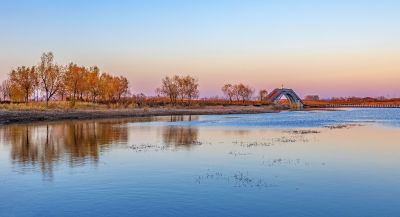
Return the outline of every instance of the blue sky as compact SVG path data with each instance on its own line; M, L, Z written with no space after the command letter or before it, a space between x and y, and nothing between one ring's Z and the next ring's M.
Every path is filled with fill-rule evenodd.
M86 65L97 65L106 71L127 76L131 82L134 91L152 94L162 76L174 74L191 74L200 80L202 96L219 94L220 87L226 82L245 82L257 88L271 89L282 84L295 88L303 95L319 93L323 96L344 95L374 95L399 96L400 90L395 80L400 80L400 29L400 1L277 1L131 1L6 1L1 1L0 14L0 80L4 79L12 68L21 65L31 65L38 62L40 54L45 51L54 51L58 63L66 64L71 61Z

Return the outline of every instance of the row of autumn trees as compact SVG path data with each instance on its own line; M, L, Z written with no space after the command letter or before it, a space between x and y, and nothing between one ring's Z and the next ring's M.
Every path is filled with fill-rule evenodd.
M24 66L18 67L9 73L9 78L1 83L0 88L0 100L7 100L19 102L23 101L27 102L31 99L38 101L42 98L47 103L53 99L63 100L65 99L70 100L74 105L76 100L93 102L104 101L119 101L124 95L128 94L128 80L122 76L115 76L105 73L101 73L98 67L89 67L81 66L71 63L65 66L54 63L54 56L52 52L42 54L40 61L37 65L28 67Z
M40 61L37 65L28 67L24 66L18 67L9 73L9 78L0 84L0 101L24 102L35 101L45 101L47 106L50 100L70 101L74 106L76 101L81 101L99 103L115 103L122 102L122 99L130 99L134 103L141 105L148 99L144 94L130 95L128 80L122 76L114 76L107 73L101 73L99 68L96 66L91 67L79 66L73 63L66 65L59 65L55 63L54 56L52 52L42 54ZM156 89L157 98L164 99L174 105L178 103L184 103L190 105L194 99L199 99L199 84L197 79L191 76L176 76L166 76L161 81L161 86ZM250 86L240 83L238 84L225 84L221 89L223 93L229 101L245 102L251 100L255 91ZM259 95L259 100L263 101L267 96L268 92L265 90L260 90Z

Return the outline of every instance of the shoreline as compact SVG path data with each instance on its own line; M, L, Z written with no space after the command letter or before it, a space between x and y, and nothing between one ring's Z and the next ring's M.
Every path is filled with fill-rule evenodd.
M214 115L237 114L248 114L271 113L281 112L284 109L273 106L205 106L207 107L195 108L147 108L125 109L95 110L80 109L68 110L18 110L20 111L12 110L0 110L0 126L14 124L22 124L40 122L49 122L69 120L87 120L100 119L121 118L144 117L159 116L182 115Z

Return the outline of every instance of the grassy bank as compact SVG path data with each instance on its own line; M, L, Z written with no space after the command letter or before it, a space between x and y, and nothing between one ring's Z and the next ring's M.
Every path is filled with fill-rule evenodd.
M142 108L122 108L114 105L115 108L110 108L106 105L90 104L81 104L72 109L68 107L63 107L58 103L58 107L47 107L37 104L18 105L16 109L13 109L13 105L11 104L2 107L0 110L0 125L19 123L26 123L42 121L76 120L114 118L134 117L157 116L180 115L209 115L232 114L248 114L263 113L278 112L280 108L273 106L219 106L175 107L162 107L152 108L148 107Z
M55 102L50 102L47 106L45 102L40 102L18 103L8 103L0 104L0 110L25 111L34 111L57 110L62 110L66 111L73 110L101 110L112 109L131 108L135 107L116 104L104 104L85 102L76 102L72 107L71 102L67 101L59 101Z

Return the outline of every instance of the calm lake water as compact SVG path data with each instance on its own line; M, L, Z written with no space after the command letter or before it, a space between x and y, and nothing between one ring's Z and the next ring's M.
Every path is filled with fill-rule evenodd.
M29 216L98 216L239 216L363 216L400 216L400 109L350 109L341 111L316 111L286 112L269 114L201 116L184 116L85 121L76 121L4 126L0 128L0 217Z

